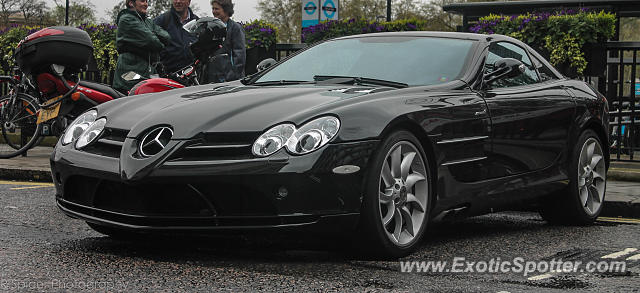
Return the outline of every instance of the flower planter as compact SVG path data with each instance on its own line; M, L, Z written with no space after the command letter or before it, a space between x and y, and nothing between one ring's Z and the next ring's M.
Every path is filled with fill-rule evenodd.
M262 47L256 47L248 49L246 51L245 75L249 75L257 72L256 66L263 60L269 58L276 58L275 46L271 46L269 49Z

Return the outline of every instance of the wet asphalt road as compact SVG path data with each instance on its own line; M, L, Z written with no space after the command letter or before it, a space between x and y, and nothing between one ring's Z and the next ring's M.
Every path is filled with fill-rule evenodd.
M485 292L539 292L543 291L604 292L640 292L640 260L632 257L640 252L640 221L628 223L601 222L589 227L565 227L549 226L535 214L522 212L499 213L431 227L419 251L401 261L446 261L448 265L462 257L469 262L488 262L492 259L511 260L520 257L525 261L537 262L558 258L586 262L604 260L603 256L622 251L633 252L613 258L625 262L626 271L619 273L556 273L546 276L538 271L525 276L521 273L481 273L477 272L455 273L402 273L399 261L376 261L357 259L340 250L319 250L317 248L341 246L340 239L324 239L293 241L286 235L250 237L198 238L177 237L134 241L117 241L93 231L84 222L66 217L54 207L53 187L17 184L0 184L0 292L15 291L139 291L165 292L188 291L277 291L306 292L310 291Z

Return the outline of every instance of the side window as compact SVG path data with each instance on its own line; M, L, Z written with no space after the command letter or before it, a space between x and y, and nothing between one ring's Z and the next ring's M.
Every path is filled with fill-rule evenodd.
M525 72L513 78L499 80L494 83L492 87L507 87L531 84L539 82L538 76L532 63L524 49L514 44L506 42L497 42L490 45L488 54L485 63L485 72L490 72L494 70L494 63L501 58L513 58L519 60L524 63L526 67Z
M540 78L542 82L552 80L557 78L553 73L550 68L545 65L533 55L531 55L534 64L536 68L537 68L540 75Z

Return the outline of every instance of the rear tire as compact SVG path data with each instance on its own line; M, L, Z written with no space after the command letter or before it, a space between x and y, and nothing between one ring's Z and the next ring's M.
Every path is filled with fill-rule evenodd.
M588 129L581 134L571 154L571 160L568 171L569 177L569 184L564 191L553 195L545 199L540 212L541 216L547 221L553 224L586 225L594 222L600 213L604 202L606 186L606 163L600 139L593 130Z
M40 108L36 100L32 97L23 93L19 93L14 102L13 109L10 109L11 96L7 95L0 98L0 130L2 133L2 140L0 143L0 158L12 158L25 152L29 149L34 146L40 136L42 129L42 125L37 124L37 112Z
M432 196L431 171L424 151L420 143L415 136L406 131L396 131L385 138L373 158L370 171L367 175L366 193L364 197L359 226L360 240L358 251L364 252L376 258L396 258L406 256L415 250L423 236L429 217L430 204Z

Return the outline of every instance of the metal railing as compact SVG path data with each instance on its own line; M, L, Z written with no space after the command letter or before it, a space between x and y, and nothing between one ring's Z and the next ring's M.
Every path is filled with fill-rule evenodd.
M640 42L606 42L607 57L606 86L604 93L609 102L610 112L610 117L611 159L618 161L633 161L640 162L640 84L638 70L638 63L640 47Z

